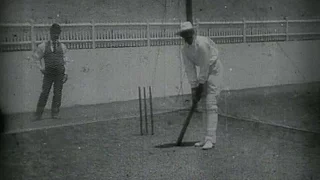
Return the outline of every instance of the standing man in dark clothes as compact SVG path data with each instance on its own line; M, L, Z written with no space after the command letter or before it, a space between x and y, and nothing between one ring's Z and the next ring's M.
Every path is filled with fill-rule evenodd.
M66 56L67 48L63 43L59 42L59 38L61 31L60 25L55 23L51 26L50 31L50 40L46 42L41 43L33 54L33 58L39 62L39 68L42 74L43 74L43 78L42 91L38 101L35 116L36 120L40 120L47 102L51 87L53 84L53 96L51 110L51 114L52 118L57 119L58 117L61 104L63 84L65 83L67 79L66 68L66 64L67 60Z

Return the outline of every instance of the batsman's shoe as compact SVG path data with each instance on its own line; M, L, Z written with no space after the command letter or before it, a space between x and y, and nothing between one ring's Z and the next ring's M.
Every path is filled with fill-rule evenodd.
M202 148L204 150L212 149L214 147L214 143L212 141L214 140L212 138L206 137L206 139L205 143Z
M202 148L204 150L212 149L214 146L214 145L211 141L207 141Z
M196 147L201 147L206 143L202 142L198 142L193 145Z

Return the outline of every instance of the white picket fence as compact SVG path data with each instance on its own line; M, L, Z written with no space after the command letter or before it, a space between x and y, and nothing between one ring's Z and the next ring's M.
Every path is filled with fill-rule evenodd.
M183 43L182 39L174 34L180 29L180 23L173 22L159 23L150 23L146 22L140 23L99 23L89 22L91 23L60 24L62 28L62 32L60 37L61 41L65 43L69 49L113 48L130 47L156 46L173 45L179 45ZM281 41L304 40L320 39L320 19L314 19L312 20L277 20L255 21L239 21L225 22L221 21L217 22L200 22L198 19L195 24L197 28L197 34L207 36L211 38L217 43L235 43L258 42ZM39 24L26 23L22 24L0 24L0 49L2 52L7 51L28 51L32 50L41 42L49 39L49 29L52 24Z

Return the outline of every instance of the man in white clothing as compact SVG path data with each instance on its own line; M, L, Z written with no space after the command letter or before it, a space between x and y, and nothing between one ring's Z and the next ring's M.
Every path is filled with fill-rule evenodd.
M204 139L201 141L196 143L195 146L200 147L203 149L209 149L213 148L216 142L216 133L217 129L218 117L217 97L220 93L222 86L223 67L221 62L219 58L219 53L216 44L209 38L201 36L196 35L193 27L190 22L185 22L181 24L181 30L177 34L181 36L186 42L182 50L182 55L185 67L185 69L189 82L191 86L192 96L193 103L202 103L200 107L203 107L202 115L202 119L205 126L205 131ZM196 67L199 66L199 75L197 75Z

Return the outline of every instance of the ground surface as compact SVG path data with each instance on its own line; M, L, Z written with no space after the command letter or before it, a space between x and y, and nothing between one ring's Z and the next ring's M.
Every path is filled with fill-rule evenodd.
M29 132L16 135L16 143L12 135L6 135L5 140L6 146L1 155L2 171L1 179L123 179L292 179L320 179L320 152L319 135L294 131L255 123L219 117L218 143L215 149L206 151L191 146L166 148L157 148L156 146L175 142L179 130L186 113L179 112L162 115L155 118L155 136L139 136L137 123L138 119L120 120L112 121L38 131ZM193 142L197 140L200 128L197 122L198 116L196 116L190 126L184 141Z
M1 170L0 179L123 179L280 179L320 179L320 132L307 132L319 130L319 113L317 109L319 104L319 83L315 84L253 89L239 92L231 92L227 97L229 103L224 104L230 116L258 116L250 121L230 118L220 115L218 127L218 141L215 149L204 151L191 145L200 138L201 131L200 120L200 112L194 115L184 138L185 146L181 147L166 146L176 141L183 122L188 112L185 110L155 115L155 136L139 136L139 118L121 118L121 116L107 115L107 105L94 106L95 111L87 109L83 106L67 109L68 113L78 117L71 119L65 117L54 122L56 124L66 125L53 128L33 130L19 133L9 133L2 136ZM68 125L66 121L73 121L77 118L81 123L77 125ZM292 117L290 121L282 121L282 112L286 112L286 117ZM54 120L46 119L40 123L47 124L53 123ZM91 120L100 113L100 122ZM303 131L291 129L290 125L304 129ZM265 124L266 123L282 125L288 128ZM32 122L27 118L30 124L35 124L39 122ZM299 121L302 116L309 117ZM87 113L85 118L80 112ZM220 114L227 113L222 109ZM109 116L115 117L109 120ZM303 125L308 123L313 125Z

